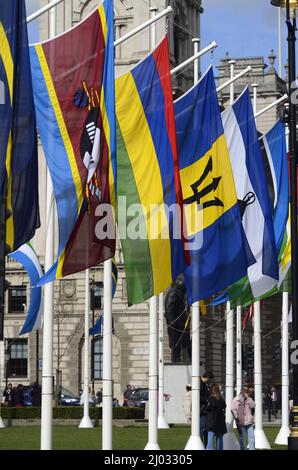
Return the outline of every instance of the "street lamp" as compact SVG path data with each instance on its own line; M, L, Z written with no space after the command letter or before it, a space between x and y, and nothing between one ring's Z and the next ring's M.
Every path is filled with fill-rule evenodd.
M291 434L288 440L288 446L290 450L298 450L298 362L296 356L295 350L297 350L298 340L298 265L297 208L297 154L296 121L296 66L295 62L296 20L296 15L298 12L298 0L271 0L271 5L286 9L286 22L288 30L288 59L289 71L288 75L289 105L289 131L290 177L291 218L291 230L292 284L292 343L291 348L293 352L290 357L290 360L293 372L293 402L291 426Z

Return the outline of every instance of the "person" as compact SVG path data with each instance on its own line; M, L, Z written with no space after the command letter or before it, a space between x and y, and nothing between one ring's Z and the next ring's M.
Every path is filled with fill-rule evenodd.
M240 442L240 450L246 450L246 435L248 436L249 450L255 450L254 425L253 427L254 419L253 414L255 406L255 403L252 399L249 394L248 388L243 387L239 395L234 398L232 402L232 413L235 419L237 428L239 434Z
M225 418L226 403L223 397L217 384L212 384L210 395L207 404L206 429L208 433L208 440L206 450L213 450L214 446L214 437L216 437L216 450L223 450L223 435L227 433Z
M202 441L205 447L206 447L208 439L208 433L206 430L206 423L207 407L209 395L210 395L208 383L209 383L210 379L213 379L213 374L209 372L206 372L201 376L200 381L200 433Z
M18 384L18 385L15 392L15 405L18 409L19 408L24 406L24 401L23 386L22 384Z
M36 382L35 382L32 389L32 406L37 406L37 407L41 406L41 389L40 385Z
M99 406L102 402L102 389L99 389L99 390L96 395L97 398L97 402Z
M127 401L125 400L127 399L129 394L132 389L132 386L129 384L127 384L126 389L123 394L123 406L126 406L127 405Z
M192 388L190 384L187 384L186 387L186 392L184 397L184 401L183 405L185 417L188 424L191 423L191 409L192 391L191 393Z
M7 387L4 391L3 393L4 399L4 404L6 404L8 406L15 406L15 392L13 388L12 383L9 383Z
M272 408L272 412L275 418L276 419L277 419L278 403L278 395L276 387L272 386L271 391Z

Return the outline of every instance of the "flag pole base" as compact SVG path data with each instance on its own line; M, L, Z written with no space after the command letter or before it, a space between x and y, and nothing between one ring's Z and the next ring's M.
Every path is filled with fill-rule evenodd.
M233 431L227 432L229 433L224 434L223 441L224 450L240 450L240 445Z
M1 417L0 418L0 428L5 428L5 425Z
M288 445L288 437L289 437L291 432L289 426L282 426L280 429L278 434L274 442L275 444L280 445Z
M187 443L185 447L185 450L205 450L205 448L201 439L200 436L191 435L189 438Z
M158 416L158 429L169 429L169 425L166 420L164 416Z
M159 444L157 443L152 443L148 442L145 447L144 450L160 450Z
M83 416L83 417L79 425L79 428L92 428L94 427L91 420L89 416L87 415L88 416Z
M271 449L270 443L269 442L263 429L255 429L255 448L258 449Z

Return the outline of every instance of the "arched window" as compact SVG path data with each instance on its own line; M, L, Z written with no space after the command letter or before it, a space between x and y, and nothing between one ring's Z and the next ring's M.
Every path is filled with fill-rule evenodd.
M101 380L103 376L103 341L102 337L98 336L93 339L92 352L93 352L92 357L92 379L95 380Z

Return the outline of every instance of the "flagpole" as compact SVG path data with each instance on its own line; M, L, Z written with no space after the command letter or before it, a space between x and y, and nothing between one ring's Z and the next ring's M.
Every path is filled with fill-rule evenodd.
M282 78L282 35L282 9L281 5L278 9L278 50L279 68L279 77Z
M158 395L158 429L169 429L169 426L164 415L164 362L163 345L164 335L163 331L164 313L164 295L162 292L159 296L159 378L158 383L159 381L158 390L159 394Z
M34 20L41 16L43 14L52 9L63 1L65 0L53 0L53 1L49 3L29 16L26 19L27 23L29 23ZM51 12L50 13L51 15Z
M43 337L43 353L42 376L41 419L41 450L52 450L52 430L53 408L53 293L54 285L52 281L44 286L44 314ZM45 273L51 268L54 262L54 199L52 182L49 170L47 168L46 181L46 235L45 258ZM49 38L55 37L56 31L56 7L50 11Z
M230 308L230 302L227 302L226 307L227 312L226 315L226 385L225 389L226 409L226 420L227 432L224 436L224 450L239 450L239 444L233 430L233 417L231 409L232 409L232 401L234 397L234 310ZM234 80L233 82L236 60L229 60L230 68L230 105L232 105L235 99Z
M79 428L93 428L93 425L89 415L89 326L90 304L90 297L89 280L90 270L86 268L85 273L85 322L84 345L84 379L83 394L84 414L82 419L79 425Z
M112 450L112 428L113 422L112 403L113 393L112 370L112 258L104 262L104 296L103 331L103 384L102 407L102 450Z
M252 70L253 70L251 66L248 66L248 67L236 75L231 77L228 81L225 82L221 85L216 88L217 93L225 88L229 86L245 75L249 74Z
M263 421L263 408L262 385L261 339L261 324L260 301L254 302L254 377L255 399L256 408L255 409L255 445L256 449L270 449L271 447L263 429L262 419ZM254 115L257 116L257 90L258 86L257 82L252 84L253 92L253 105Z
M282 425L277 436L275 440L275 444L282 445L288 445L288 437L290 436L291 432L289 425L289 324L288 320L289 308L289 292L283 292L282 295ZM287 153L289 150L289 134L286 133L286 147ZM289 129L286 124L286 131Z
M239 305L236 310L236 391L237 395L240 394L242 386L242 322L241 324L242 316L242 307L243 306Z
M275 444L282 445L288 445L288 438L291 432L289 425L289 346L288 342L289 336L288 337L289 331L288 319L289 309L289 292L283 292L282 295L282 425L277 436L275 440Z
M191 400L192 404L191 409L191 434L185 447L185 450L206 450L200 436L200 313L199 302L195 302L192 306L192 318L191 322L192 336L192 390ZM199 81L199 64L197 59L194 63L194 85ZM194 50L195 54L198 53L199 45L200 41L199 38L195 38L191 41L194 43Z
M148 441L145 447L145 450L160 450L158 442L158 324L157 301L157 296L155 296L150 298L149 316L149 400L148 404L149 408L148 413ZM151 51L153 51L156 45L156 24L154 21L151 26L151 34L150 39ZM150 10L151 19L155 18L158 10L156 7L151 7Z

